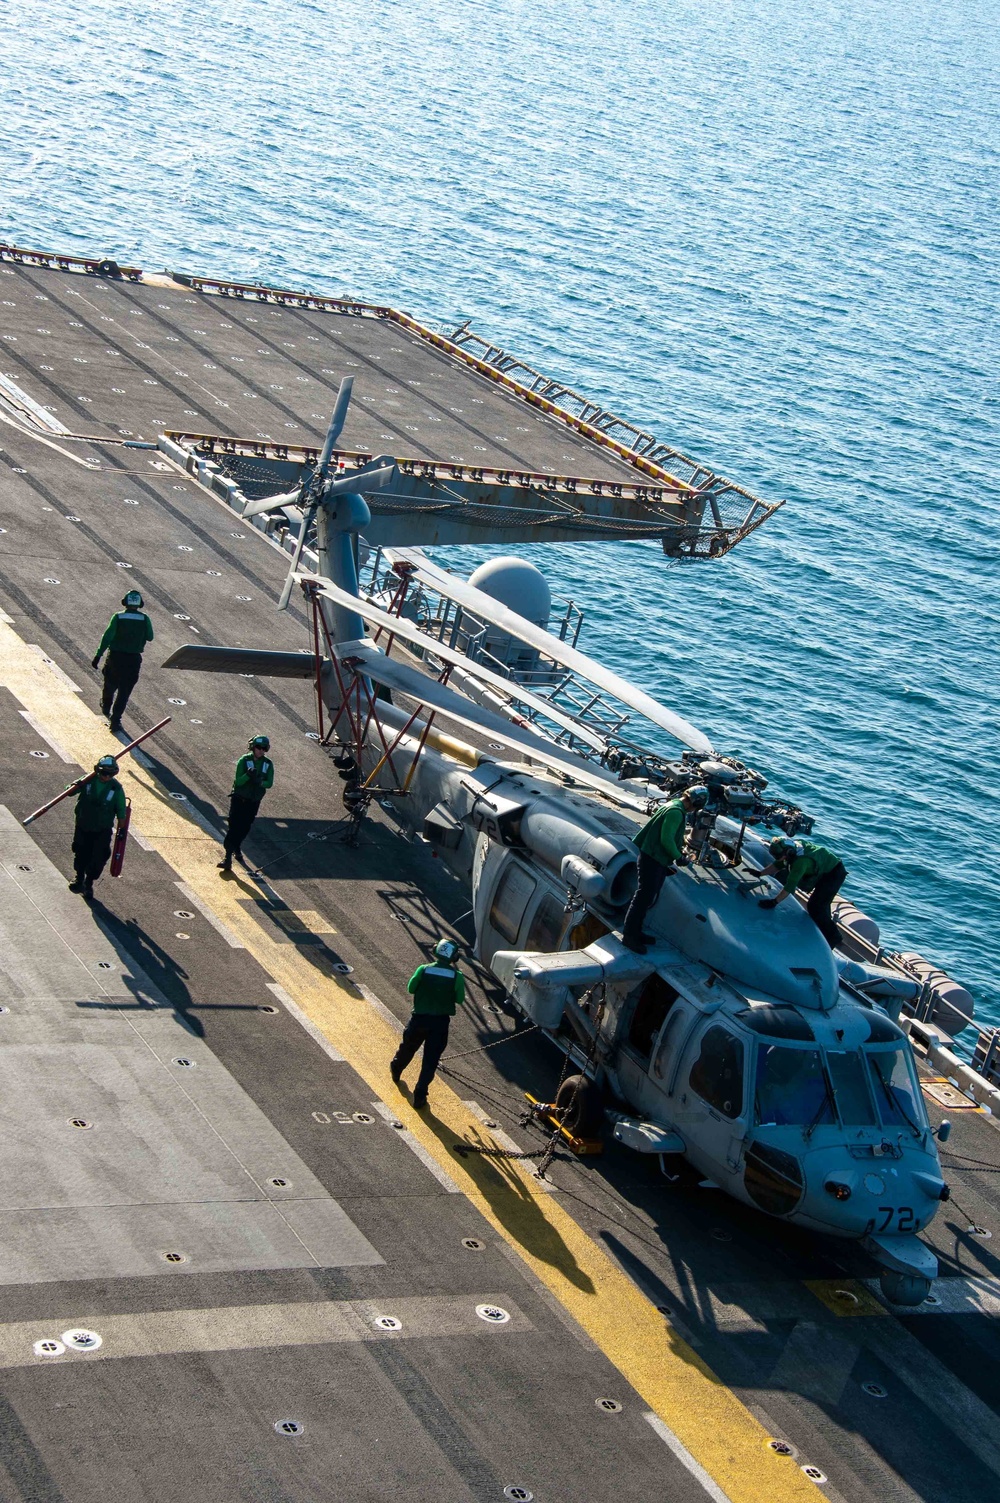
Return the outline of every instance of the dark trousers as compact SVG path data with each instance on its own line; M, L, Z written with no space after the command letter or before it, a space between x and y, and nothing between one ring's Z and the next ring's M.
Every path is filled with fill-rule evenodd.
M807 911L817 925L830 947L834 949L840 940L839 930L832 916L831 907L848 874L843 862L839 862L831 871L819 877L807 902Z
M647 913L659 897L665 878L675 872L676 868L666 866L649 854L640 851L638 861L636 890L626 914L623 930L625 938L639 940L642 930L642 925Z
M102 712L114 721L120 721L141 671L142 655L138 653L109 650L104 669L104 683L101 702Z
M94 831L83 830L77 824L75 828L72 847L76 880L91 883L99 878L110 856L112 847L112 832L111 828Z
M415 1096L425 1096L436 1072L448 1040L450 1015L413 1014L408 1021L399 1046L390 1066L396 1073L404 1070L414 1057L418 1049L423 1046L421 1069L414 1091Z
M260 801L247 799L233 793L231 797L228 818L228 826L224 841L224 849L228 857L240 853L242 844L249 833L260 807Z

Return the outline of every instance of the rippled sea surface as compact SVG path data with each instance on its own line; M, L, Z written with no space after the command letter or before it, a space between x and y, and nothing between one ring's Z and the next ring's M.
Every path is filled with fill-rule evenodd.
M621 0L612 8L578 0L217 0L213 6L15 0L5 7L0 62L0 233L20 243L386 300L443 325L469 317L477 330L785 508L725 561L672 568L650 544L533 550L556 590L587 607L584 644L765 771L781 791L804 803L851 870L848 894L879 918L887 942L924 951L973 989L981 1018L999 1022L997 622L1000 593L997 486L998 0L812 0L812 4Z

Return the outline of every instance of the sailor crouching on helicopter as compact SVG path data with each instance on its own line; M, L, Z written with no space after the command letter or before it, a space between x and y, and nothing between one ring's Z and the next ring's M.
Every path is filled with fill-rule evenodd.
M75 875L69 886L71 892L82 893L87 901L93 898L93 884L100 876L111 854L113 824L126 818L126 800L123 788L116 777L120 767L113 756L102 756L95 765L94 775L82 784L75 807L75 826L72 846Z
M407 990L413 997L413 1009L397 1051L390 1063L390 1073L395 1084L400 1085L402 1073L422 1045L423 1049L421 1068L412 1098L412 1105L419 1110L427 1105L427 1092L447 1043L451 1016L464 1001L465 980L455 961L459 947L451 940L441 939L435 946L434 954L436 963L419 966L409 981Z
M223 873L231 872L233 856L241 860L241 847L255 820L266 791L274 785L274 764L266 754L271 746L267 735L257 735L248 742L247 753L237 761L231 794L227 830L224 841L224 858L217 865Z
M758 874L763 877L775 875L782 881L782 890L777 896L759 900L759 907L772 910L798 888L809 893L807 911L833 950L840 941L839 931L832 915L832 904L848 874L843 862L836 854L817 842L777 837L768 844L773 861Z
M140 591L129 591L122 599L123 609L111 618L91 666L96 670L105 651L108 655L104 670L104 683L101 702L102 713L108 718L112 732L121 730L121 719L141 670L143 651L147 641L153 640L154 633L150 619L142 609L144 602Z
M676 873L678 865L688 864L683 850L687 815L703 808L708 801L708 789L701 785L694 785L659 807L634 838L639 853L636 890L626 914L621 941L627 949L643 954L656 937L642 932L642 923L647 913L659 897L665 877Z

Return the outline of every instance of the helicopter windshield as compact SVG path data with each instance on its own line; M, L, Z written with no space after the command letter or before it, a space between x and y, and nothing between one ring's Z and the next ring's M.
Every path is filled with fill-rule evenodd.
M833 1094L823 1068L820 1051L776 1044L760 1046L758 1050L755 1089L755 1106L757 1121L762 1125L793 1125L814 1126L835 1121Z
M918 1134L926 1124L926 1118L908 1047L891 1049L865 1050L881 1122L885 1127L907 1127Z

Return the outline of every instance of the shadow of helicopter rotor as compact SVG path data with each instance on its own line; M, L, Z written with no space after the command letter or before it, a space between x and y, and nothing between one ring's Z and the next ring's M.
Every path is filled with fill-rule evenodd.
M491 1156L495 1144L472 1126L461 1136L435 1115L432 1105L420 1112L421 1122L432 1131L449 1156L458 1159L496 1219L524 1254L559 1271L568 1282L585 1293L596 1292L589 1274L581 1267L558 1230L544 1214L540 1204L541 1194L533 1191L508 1158Z
M123 972L122 982L135 1001L110 997L105 1000L88 999L77 1004L80 1009L116 1012L133 1009L146 1011L171 1010L177 1022L192 1036L204 1039L205 1029L196 1012L210 1008L251 1008L248 1004L196 1003L187 984L189 974L148 933L136 919L123 920L98 900L94 900L90 910L101 929L109 939L120 958L133 973Z

